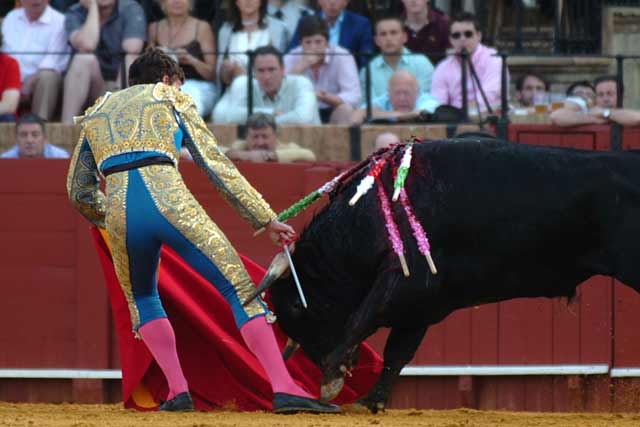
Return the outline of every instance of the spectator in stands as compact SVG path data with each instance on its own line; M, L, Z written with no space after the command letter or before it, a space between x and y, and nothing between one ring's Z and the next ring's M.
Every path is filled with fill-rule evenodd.
M536 104L546 100L548 96L549 84L544 78L537 74L533 73L528 73L519 77L515 82L516 98L519 107L530 108L534 107Z
M81 0L68 10L65 16L65 26L70 43L75 52L64 80L64 89L62 119L63 123L71 123L74 116L79 114L86 103L92 102L108 90L117 90L128 78L121 72L123 58L121 53L125 54L125 70L141 51L146 39L146 20L141 6L133 0Z
M394 133L390 132L383 132L376 136L374 143L374 151L376 151L383 148L387 148L397 144L401 143L399 136Z
M16 52L13 57L19 62L22 85L20 97L22 103L25 107L30 106L30 111L47 120L52 118L57 107L62 85L62 75L66 70L69 59L69 53L68 42L64 27L64 15L50 7L47 0L21 0L22 7L13 10L7 15L2 24L5 51Z
M357 68L354 58L346 49L328 43L328 27L325 20L318 16L307 16L302 19L299 28L301 44L284 57L285 73L306 76L313 83L320 110L319 110L322 123L349 124L354 108L359 103L361 94Z
M589 110L589 114L598 118L604 119L608 122L617 123L624 126L636 126L640 125L640 111L636 110L621 108L617 108L618 100L618 84L616 76L603 76L596 78L594 82L595 97L595 104L597 105ZM624 87L621 87L620 95L624 94Z
M568 88L566 92L567 97L563 107L551 113L550 118L552 123L559 126L571 126L593 124L603 124L607 122L608 117L601 117L598 115L590 114L590 111L595 105L596 94L593 85L587 81L579 81L571 84Z
M418 119L429 113L433 113L440 104L437 100L427 93L420 93L417 80L414 75L405 70L399 70L391 77L388 87L388 93L372 101L373 112L372 110L373 119L381 119L393 122L398 121L410 121ZM355 124L362 123L366 115L365 109L360 109L353 114L352 121Z
M242 160L256 162L281 162L285 163L299 161L316 161L315 155L311 150L301 147L297 144L292 142L286 143L279 142L277 136L277 126L273 115L262 113L255 113L249 117L246 123L247 132L246 140L241 140L235 141L225 154L232 160Z
M216 61L215 48L215 36L209 23L191 16L190 12L194 0L160 0L161 7L166 17L158 22L151 23L148 28L149 42L151 46L156 46L162 49L178 62L183 70L186 78L180 90L192 96L199 113L202 117L208 117L211 113L218 95L217 86L215 82Z
M617 80L612 76L604 76L596 79L596 86L592 86L589 82L578 82L571 85L567 91L568 96L564 107L551 113L551 122L559 126L573 126L597 124L617 123L624 126L640 126L640 111L626 108L614 108L617 103ZM599 97L596 87L600 93Z
M69 154L64 150L48 143L45 130L45 121L41 118L34 114L28 113L20 117L16 124L16 145L1 155L0 158L6 159L13 158L69 158Z
M578 81L571 84L567 89L566 93L567 97L567 101L579 104L582 110L588 110L595 106L596 95L594 86L588 81Z
M363 66L366 62L366 57L359 55L373 52L372 28L369 20L362 16L346 10L345 9L349 0L318 0L318 4L320 8L319 16L325 19L329 27L329 43L333 45L338 45L350 51L354 56L359 66ZM300 44L299 28L294 35L288 49L292 49Z
M386 94L389 81L394 72L398 70L406 70L415 76L418 81L420 94L429 92L434 68L430 61L422 54L413 54L404 46L407 40L407 36L401 19L396 17L386 17L377 21L375 28L375 42L382 54L375 56L370 63L371 87L371 100ZM366 69L361 69L360 74L360 83L364 93L366 89ZM362 103L366 102L363 93Z
M15 115L17 111L19 103L21 84L19 64L14 58L4 53L0 52L0 122L11 122L15 121ZM0 31L0 46L3 46L2 34Z
M618 96L618 90L617 77L613 75L598 76L594 81L594 87L596 94L596 105L601 108L617 108Z
M284 52L289 42L290 35L284 23L267 15L267 0L235 0L230 2L230 19L221 26L218 35L218 68L217 75L223 84L228 86L240 75L245 74L248 64L248 57L245 52L254 50L260 47L270 45Z
M273 114L278 124L320 124L317 101L312 83L305 76L285 75L282 53L272 46L264 46L255 50L253 92L253 107L255 112L263 112ZM214 109L213 118L214 123L244 123L247 119L247 101L248 97L247 76L240 76L233 83L218 103Z
M423 53L430 59L433 64L436 64L445 58L447 49L451 47L449 39L449 18L443 13L431 5L429 0L401 0L405 8L405 26L408 33L408 38L405 45L412 51Z
M268 2L267 11L268 15L282 21L285 25L289 34L293 35L297 27L300 18L314 14L312 10L300 4L295 0L269 0Z
M210 23L214 23L216 18L216 12L221 11L221 2L224 0L192 0L193 6L191 9L191 15L196 18ZM143 8L147 23L156 22L166 17L159 3L159 0L136 0L141 6ZM78 0L51 0L53 1L64 2L74 2Z
M459 54L464 48L469 54L469 61L476 73L480 84L486 96L489 106L496 107L501 104L501 77L502 61L500 57L495 56L496 51L480 43L482 37L476 17L470 13L464 12L457 15L452 19L450 27L450 40L456 54ZM436 66L432 81L431 94L442 104L462 108L461 59L459 55L452 55L445 59ZM467 92L469 109L483 112L488 110L476 81L472 76L471 67L467 71Z

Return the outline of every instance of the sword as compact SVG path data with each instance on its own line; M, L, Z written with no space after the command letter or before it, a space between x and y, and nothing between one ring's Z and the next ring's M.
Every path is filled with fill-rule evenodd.
M281 239L281 242L291 270L300 298L304 308L308 307L305 296L300 283L287 245L283 239Z

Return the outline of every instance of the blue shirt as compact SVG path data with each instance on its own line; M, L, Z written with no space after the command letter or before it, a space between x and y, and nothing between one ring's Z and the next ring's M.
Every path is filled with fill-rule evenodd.
M371 98L372 100L387 93L388 83L394 73L399 70L405 70L415 76L417 80L420 94L429 93L431 85L431 81L434 70L432 63L422 54L414 54L404 47L402 55L395 69L388 65L382 54L378 55L372 59L370 63L371 77ZM360 69L360 80L362 91L362 104L366 103L366 97L365 86L366 80L365 69Z
M441 103L435 98L427 93L423 93L418 96L413 111L426 111L432 114ZM372 106L381 110L390 112L394 111L389 96L386 92L385 94L376 98L372 100Z
M329 44L340 45L341 26L344 19L344 12L341 12L333 25L329 25ZM326 17L324 13L321 13L321 15L326 21Z

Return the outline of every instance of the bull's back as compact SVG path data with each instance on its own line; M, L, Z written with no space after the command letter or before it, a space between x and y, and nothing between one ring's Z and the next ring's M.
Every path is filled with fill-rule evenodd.
M633 154L589 151L497 142L438 142L414 147L413 167L407 182L409 192L425 212L439 215L463 223L468 219L475 223L522 216L527 212L533 215L544 215L563 209L589 194L611 184L611 180L617 176L633 181L640 178L640 156Z
M640 155L539 147L507 143L439 142L415 147L414 162L420 165L407 181L410 196L429 235L434 253L442 268L441 287L428 300L435 307L446 307L451 304L461 307L482 302L497 301L522 296L548 296L571 295L577 284L599 271L594 261L605 244L608 223L614 222L609 213L613 206L620 176L629 182L640 183Z

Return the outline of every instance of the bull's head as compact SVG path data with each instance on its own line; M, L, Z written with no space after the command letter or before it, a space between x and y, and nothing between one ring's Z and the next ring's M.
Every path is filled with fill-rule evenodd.
M301 301L285 255L281 252L273 260L263 280L256 290L256 295L270 289L271 300L278 319L278 323L289 337L303 348L314 363L321 366L324 359L336 345L344 329L337 327L333 324L336 320L330 302L322 298L318 290L326 285L321 282L322 278L318 278L308 273L305 264L294 261L307 302L309 307L304 307ZM297 346L290 341L284 352L288 356Z

